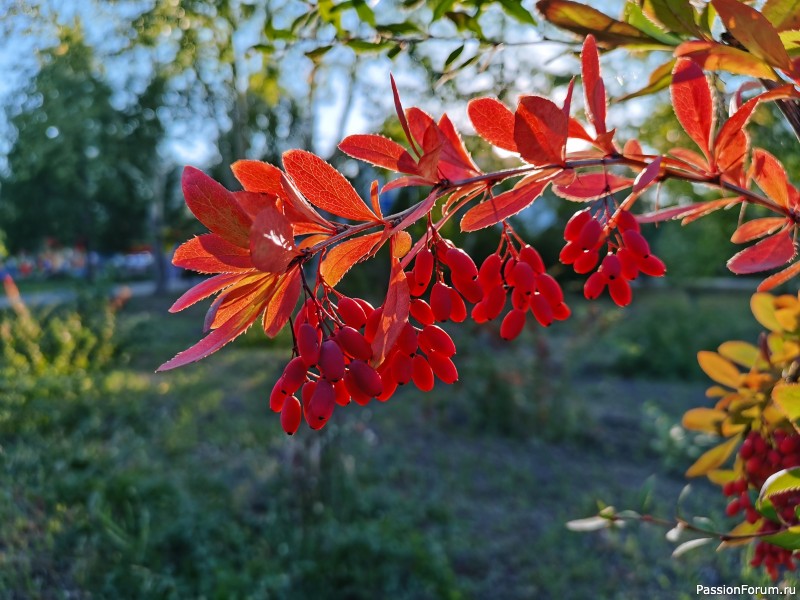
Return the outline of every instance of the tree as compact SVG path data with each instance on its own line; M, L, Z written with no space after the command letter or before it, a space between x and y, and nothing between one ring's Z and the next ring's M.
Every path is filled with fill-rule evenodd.
M715 407L687 412L685 426L729 438L700 458L686 474L707 476L733 498L727 512L745 514L745 522L730 532L708 531L681 519L675 532L692 531L710 540L758 542L754 562L776 578L782 565L792 569L798 544L800 374L800 304L793 298L764 293L792 279L800 270L794 241L800 195L780 161L771 152L751 146L746 127L759 103L775 102L800 138L797 105L800 61L796 56L797 14L792 1L770 0L761 13L736 0L714 0L699 11L687 1L628 3L622 22L570 0L542 0L537 6L549 21L587 37L581 56L585 122L571 116L572 86L563 105L540 96L523 96L513 111L494 98L472 100L468 113L480 137L493 146L519 155L521 165L508 170L484 173L472 160L447 116L436 121L415 107L404 111L395 87L393 97L408 146L376 136L349 136L339 147L344 153L402 175L362 201L340 173L310 151L292 150L283 154L283 169L253 160L234 163L233 172L246 191L233 193L195 169L184 171L183 188L188 207L211 231L181 246L175 264L215 274L175 302L175 311L218 293L206 318L207 338L163 365L161 371L181 366L212 354L261 318L265 333L273 336L288 323L303 295L293 323L294 354L271 392L270 402L287 433L294 433L304 419L314 429L322 428L339 405L389 399L398 384L412 381L421 391L457 379L453 342L436 322L466 320L470 302L474 321L498 319L511 299L501 326L501 337L512 340L524 327L529 311L542 326L570 317L563 295L535 249L523 241L508 220L531 205L547 189L582 206L565 226L561 262L588 276L583 293L592 300L606 291L620 307L632 302L630 281L640 273L661 277L666 270L641 233L643 223L679 219L687 223L732 205L742 208L742 218L732 237L736 244L749 244L727 263L733 273L748 274L780 269L762 282L752 304L757 319L772 332L755 345L732 343L698 357L702 367L717 384L709 394L721 397ZM669 87L679 123L695 148L679 146L664 154L647 153L634 138L621 144L606 120L607 92L599 71L598 47L658 48L676 54L655 72L642 94ZM350 267L371 257L388 241L390 248L389 288L380 308L339 293L335 288ZM672 179L714 189L719 197L633 216L645 193ZM478 267L465 252L440 235L441 226L458 215L464 233L494 227L500 236L498 249ZM702 69L755 77L766 90L745 99L752 86L739 89L732 110L719 124L715 93ZM407 185L431 189L423 201L395 215L383 216L378 194ZM606 526L632 516L606 511L575 528ZM405 230L416 221L425 223L425 234L415 241ZM725 32L719 42L712 36L717 13ZM584 150L567 150L568 138L585 141ZM303 269L315 255L321 257L316 269ZM738 458L731 468L722 468L736 452ZM752 206L773 216L753 215Z
M159 164L157 148L164 132L155 112L162 83L155 79L136 102L125 108L116 108L112 90L99 75L91 50L84 42L80 27L63 29L60 44L44 53L42 67L27 91L25 101L10 121L17 135L8 157L8 171L3 180L2 226L7 231L9 248L13 251L36 248L48 237L64 244L83 244L90 250L121 251L146 238L147 208L152 195L152 182Z

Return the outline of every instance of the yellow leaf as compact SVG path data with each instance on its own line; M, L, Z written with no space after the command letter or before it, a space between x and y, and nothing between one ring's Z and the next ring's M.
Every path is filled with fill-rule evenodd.
M721 486L728 482L737 480L740 476L739 470L731 469L719 469L708 472L707 476L710 481L715 484Z
M800 384L790 384L781 384L775 387L772 393L772 399L780 410L783 415L791 421L795 421L800 419Z
M757 347L749 343L742 341L728 341L719 346L718 350L720 355L748 369L754 367L760 356L760 352Z
M746 429L747 425L743 423L734 423L729 420L722 422L720 429L720 432L723 436L728 437L744 431Z
M748 536L755 536L759 531L764 520L760 519L752 524L745 521L733 528L728 535L737 537L739 539L733 539L724 541L718 546L718 550L744 545L746 545L752 542L753 538Z
M727 413L723 411L709 408L695 408L688 411L683 415L682 422L683 427L690 430L714 433L718 432L720 423L727 418Z
M752 296L751 301L751 309L757 321L762 325L771 331L777 332L782 331L782 327L775 316L775 298L771 294L763 293L757 293Z
M797 308L793 307L791 308L787 308L776 310L775 317L782 327L782 328L788 332L796 332L800 326L800 312Z
M697 356L700 366L709 377L716 382L732 388L737 388L741 379L741 373L732 363L715 352L705 351L700 351Z
M720 386L712 386L707 389L705 395L710 398L715 397L721 397L726 395L730 393L730 390L727 389Z
M709 450L699 457L697 461L687 470L686 477L695 477L704 475L724 464L736 448L740 440L740 436L737 436Z

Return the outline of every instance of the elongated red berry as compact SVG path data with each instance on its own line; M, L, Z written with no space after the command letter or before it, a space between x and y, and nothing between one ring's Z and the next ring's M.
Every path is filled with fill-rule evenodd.
M622 232L629 230L640 231L640 226L635 216L629 210L623 210L618 212L616 222L616 226L619 231Z
M436 321L443 322L449 320L452 307L452 301L450 293L451 288L438 280L433 286L430 297L430 304Z
M553 320L553 311L548 301L540 294L535 294L531 297L530 308L535 318L540 325L547 327L551 325Z
M281 425L284 431L289 435L293 435L298 430L302 416L302 408L299 400L294 396L289 396L284 402L281 412Z
M620 307L624 307L631 303L632 295L630 285L624 278L616 278L618 279L609 280L608 283L609 292L613 301Z
M529 265L533 269L536 274L542 274L545 270L544 263L538 251L530 245L527 245L520 249L520 260Z
M446 356L453 356L456 352L456 347L452 339L447 332L435 325L431 325L423 328L418 337L419 347L427 354L430 352L438 352Z
M582 247L577 242L569 241L562 249L559 255L559 261L564 264L573 264L583 253Z
M383 308L379 307L372 312L368 317L366 325L365 324L364 335L365 339L371 344L374 339L383 314Z
M622 247L617 251L616 255L620 261L621 267L621 276L628 280L633 280L638 276L639 270L638 264L641 258L628 248Z
M557 305L563 302L564 298L562 288L553 277L547 274L542 274L536 276L536 290L544 296L549 302L553 306Z
M335 339L345 353L354 358L362 360L369 360L372 356L372 349L366 337L348 325L339 329L336 334Z
M348 297L341 297L338 303L337 309L340 316L344 323L358 330L366 325L367 317L366 313L361 305L353 299Z
M430 249L424 247L415 257L413 271L416 286L426 289L431 279L434 263L434 256Z
M398 386L398 384L393 378L389 378L383 381L383 390L380 394L376 396L376 399L382 402L386 402L395 392Z
M483 303L485 306L486 316L487 320L492 320L498 317L504 308L506 300L506 289L501 285L490 289L484 298Z
M427 284L424 284L421 282L418 283L415 275L413 270L405 272L405 274L407 283L409 287L409 291L411 296L419 296L423 294L427 288Z
M610 280L621 276L621 263L618 257L614 254L607 254L603 259L599 270Z
M527 294L533 293L535 280L535 273L533 269L528 263L520 261L514 267L510 275L509 284Z
M666 272L666 266L659 258L652 254L651 254L640 259L637 264L640 271L650 276L657 277L662 277Z
M477 279L470 278L460 274L459 272L451 272L451 278L453 285L466 300L472 303L476 303L482 300L484 294L482 286Z
M302 386L301 391L301 402L303 410L303 413L306 417L307 422L312 423L308 416L309 409L310 403L317 385L317 381L308 381Z
M467 317L467 309L463 299L460 294L456 289L450 288L451 302L451 309L449 319L454 322L457 323L463 322Z
M643 257L649 255L650 253L649 245L645 238L637 231L633 230L627 230L622 233L622 237L625 245L627 247L636 254Z
M600 239L603 229L602 225L596 219L590 219L584 224L576 241L577 245L581 247L584 250L589 250L595 248Z
M588 208L574 214L568 221L565 228L564 237L567 241L576 241L578 238L584 225L591 219L591 214Z
M463 250L459 248L450 248L446 253L444 257L444 261L452 271L457 272L462 276L472 279L476 279L478 275L478 270L472 258Z
M411 380L413 372L412 359L411 355L399 353L394 356L392 363L392 374L396 382L400 385L404 385Z
M273 387L269 399L269 405L271 410L276 413L281 412L286 395L282 390L283 382L279 378Z
M515 287L512 291L511 296L511 300L513 308L521 310L527 310L530 305L530 295L526 293L520 288Z
M371 401L372 397L364 392L360 387L352 371L348 370L343 380L352 400L361 406L365 406Z
M418 298L413 298L410 302L410 313L413 318L423 325L433 324L435 320L431 307L426 301Z
M592 300L596 299L600 296L607 285L608 281L604 274L598 271L591 274L584 285L584 295L587 299Z
M418 335L416 330L410 323L406 322L401 330L396 343L396 346L399 351L409 356L411 356L416 353L418 346Z
M345 370L345 359L342 351L339 345L333 339L328 339L323 342L320 351L320 357L318 363L318 368L323 376L332 382L340 381L344 376Z
M351 397L346 385L343 379L334 383L335 399L336 404L341 406L345 406L350 403Z
M471 311L470 315L474 322L480 324L487 322L489 320L487 314L486 305L485 301L481 301L474 306Z
M569 307L566 303L562 302L552 308L553 313L553 317L555 320L562 321L568 319L571 315L571 311Z
M502 260L500 256L496 254L491 254L485 259L480 268L478 279L480 284L485 290L492 287L503 284L501 273L502 265Z
M412 378L416 387L422 391L431 391L434 386L434 375L430 365L426 359L420 355L416 355L413 359L413 373Z
M505 340L512 340L519 336L524 327L526 318L526 311L518 309L512 309L504 318L501 324L500 331L501 337Z
M587 250L573 263L573 268L576 273L583 274L590 272L595 268L599 259L599 253L595 250Z
M360 390L371 397L379 396L383 389L381 378L377 371L365 362L360 360L353 360L348 367L349 372L353 375L354 379Z
M334 410L336 394L332 383L323 378L320 378L311 397L307 417L309 423L316 421L326 422L332 415Z
M303 360L307 367L312 367L316 365L319 359L320 349L320 344L318 330L308 323L304 323L299 328L297 334L297 347L299 355Z
M436 352L434 352L427 355L427 360L435 376L439 378L443 382L447 384L452 384L458 380L458 372L456 367L451 358Z
M308 368L302 358L298 356L292 359L285 367L281 378L282 384L282 391L287 395L293 394L305 381L307 374Z

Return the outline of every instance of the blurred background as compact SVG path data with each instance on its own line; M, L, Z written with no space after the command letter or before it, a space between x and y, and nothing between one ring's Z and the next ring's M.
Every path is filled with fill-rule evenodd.
M557 266L551 269L567 290L574 318L547 331L531 328L513 344L501 343L496 325L454 327L461 381L428 394L405 388L388 403L338 410L325 430L286 437L267 405L269 390L291 352L288 335L269 341L256 330L200 364L156 376L154 369L202 336L203 307L168 315L170 303L199 278L169 265L175 246L203 229L184 207L178 180L184 164L201 167L233 190L237 185L227 165L242 157L280 164L280 153L292 147L314 150L346 174L362 193L387 174L344 157L335 146L348 133L377 132L401 140L388 75L393 72L405 104L448 115L469 135L465 106L470 97L494 94L512 106L521 92L562 99L578 65L574 40L537 22L532 2L511 0L250 1L246 0L0 0L0 251L0 274L13 276L23 300L10 288L0 302L0 594L1 598L691 598L697 585L764 583L762 574L740 571L745 553L701 549L674 560L663 529L641 525L589 534L567 531L566 521L594 514L605 504L673 517L688 465L714 441L685 431L678 424L685 409L708 404L695 354L731 338L754 341L759 331L747 308L756 281L725 276L737 214L718 214L683 231L671 222L647 234L670 271L666 283L641 282L629 309L581 299L581 282ZM623 136L636 135L648 149L662 150L681 141L666 93L613 106L609 117ZM545 196L514 223L521 234L555 266L564 222L575 207ZM653 57L614 53L603 61L610 97L628 96L647 84ZM684 515L700 515L719 531L731 527L719 489L698 481L680 503ZM781 157L791 173L800 165L778 116L765 106L755 115L757 143ZM379 258L347 274L342 290L380 304L387 262ZM497 231L482 231L465 239L454 226L443 231L479 260L497 247ZM468 136L465 142L485 171L515 163ZM707 192L672 184L661 189L662 205ZM420 199L413 189L381 198L393 212Z

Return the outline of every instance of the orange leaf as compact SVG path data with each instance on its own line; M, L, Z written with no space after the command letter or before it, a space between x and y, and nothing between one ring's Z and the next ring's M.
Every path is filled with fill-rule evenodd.
M682 426L687 429L695 431L701 431L709 433L713 433L718 432L720 423L728 417L725 411L714 409L701 407L688 410L683 416L682 421Z
M469 117L478 135L494 146L513 152L517 152L517 147L514 138L514 114L503 103L493 98L478 98L470 101L467 109Z
M781 227L786 224L786 218L782 217L766 217L756 219L743 223L734 233L731 238L731 242L736 243L744 243L764 236L774 232Z
M517 147L523 159L534 165L544 165L561 164L568 134L569 123L568 118L558 106L548 99L537 96L521 97L515 116L514 138Z
M688 60L678 60L675 67L671 89L674 111L679 121L688 135L701 149L708 158L714 119L714 104L710 87L702 70L695 64Z
M353 157L380 167L395 171L413 174L417 172L417 165L411 155L401 146L392 140L379 135L352 135L345 138L338 146L341 151Z
M287 322L295 308L301 289L301 281L300 266L284 275L276 287L273 297L267 305L262 320L262 324L266 335L271 338L275 337Z
M734 364L721 356L715 352L707 351L700 351L697 356L698 362L701 368L709 378L716 382L734 389L737 388L741 380L741 373Z
M386 297L382 307L382 314L375 337L372 343L373 356L372 361L375 367L380 365L386 357L388 350L392 348L408 320L410 301L409 288L405 273L398 258L394 257L394 251L391 257L391 271L389 285ZM392 244L394 250L394 238Z
M268 275L258 274L243 278L236 286L231 287L217 298L207 316L206 329L215 329L222 325L235 315L252 306L263 306L263 299L272 295L277 286L278 278L272 274Z
M746 274L764 271L779 267L793 258L795 254L795 247L789 231L783 231L762 240L754 245L739 252L728 261L727 265L730 270L737 274Z
M768 152L760 148L756 148L753 153L751 170L752 176L758 186L773 200L781 206L786 207L789 202L789 184L786 171L780 161Z
M551 181L561 171L550 170L525 178L524 177L513 189L488 199L468 210L462 218L460 225L463 232L475 231L495 224L518 213L532 204L544 191Z
M230 191L198 169L188 166L184 169L181 182L186 204L197 219L211 231L231 243L242 248L247 248L249 244L249 232L251 224L251 220L236 200Z
M600 68L596 42L593 35L588 35L583 45L581 56L582 74L585 99L586 113L597 134L606 133L606 95L604 83L600 75Z
M704 475L724 464L735 450L740 440L740 436L736 436L704 453L698 459L686 472L686 477L695 477Z
M476 166L467 150L459 133L455 128L448 116L445 114L439 119L438 130L442 140L442 150L439 162L439 171L445 179L458 180L476 176L482 172Z
M292 226L285 216L272 206L260 212L253 225L250 237L250 245L253 264L261 271L272 273L284 273L289 265L299 254L294 243Z
M727 71L731 73L773 80L778 80L777 76L773 69L765 62L757 57L737 48L711 41L692 40L682 43L676 48L674 53L676 57L683 57L691 60L704 69L711 71Z
M234 175L246 191L272 194L276 196L280 196L282 192L282 187L281 183L282 171L278 168L268 163L255 160L239 160L231 165L231 169Z
M282 173L281 184L283 192L280 196L283 202L283 213L292 224L296 236L309 233L329 233L334 230L333 225L321 216L302 195L290 178Z
M178 312L234 284L246 275L238 273L222 273L209 278L191 288L175 301L168 311L172 313Z
M800 274L800 262L796 262L783 270L768 277L760 283L757 289L758 292L766 292L782 284Z
M173 256L173 265L202 273L223 273L249 271L253 269L253 264L248 251L227 241L215 234L204 234L187 241L177 248Z
M791 70L791 63L789 57L776 30L766 18L759 12L738 0L711 0L712 4L717 11L726 28L750 53L776 67L785 70Z
M421 155L416 146L411 133L406 115L403 109L394 77L390 73L390 82L393 94L394 105L400 122L405 135L412 149L417 156Z
M374 221L378 220L377 216L368 208L345 177L325 161L312 153L302 150L290 150L283 154L284 167L302 194L318 207L331 213L348 219L360 221Z
M384 233L381 231L358 237L349 239L337 245L327 252L320 266L320 273L325 282L333 288L353 266L367 256Z
M553 185L553 192L564 199L575 201L591 201L615 193L632 186L632 179L605 172L593 172L591 173L576 173L574 180L567 185Z
M690 219L695 220L700 217L715 211L737 203L741 202L741 198L725 198L715 201L695 203L688 205L675 207L671 207L641 215L636 219L641 223L654 223L674 219Z

